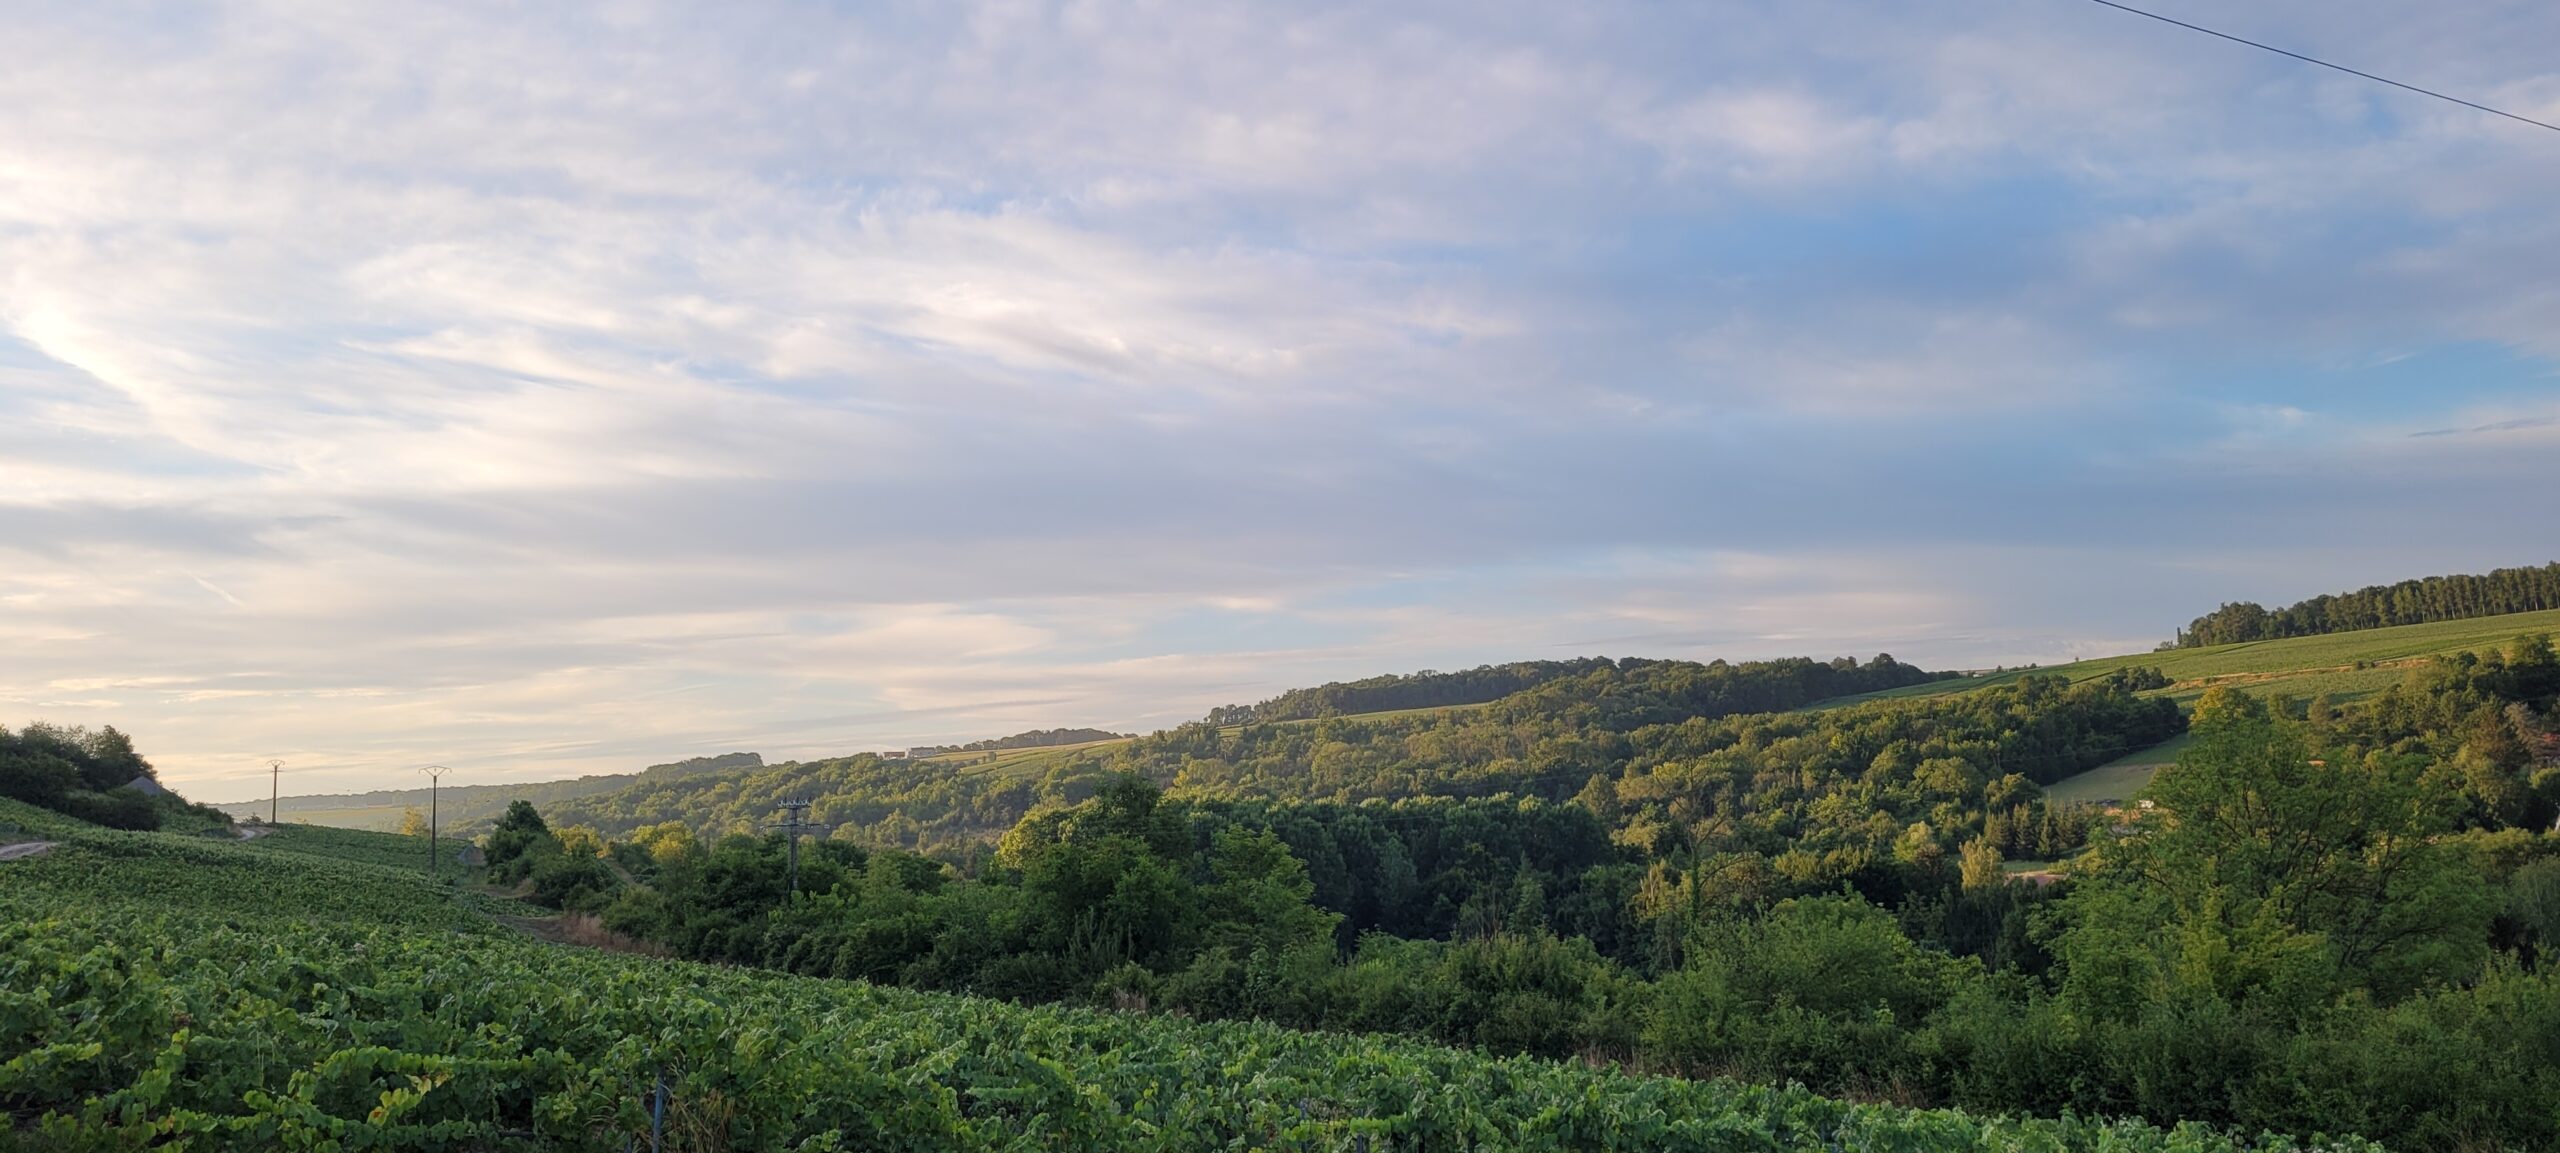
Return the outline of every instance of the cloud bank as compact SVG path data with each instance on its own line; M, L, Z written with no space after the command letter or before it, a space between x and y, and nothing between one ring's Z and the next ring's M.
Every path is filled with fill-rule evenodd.
M1956 8L1820 1L1702 6L1022 4L346 8L292 3L80 6L0 18L0 721L118 723L191 795L240 797L282 756L308 791L391 785L432 760L484 781L606 770L735 747L802 756L1063 724L1150 727L1328 677L1542 656L1870 654L1961 666L2139 648L2212 603L2549 558L2560 443L2560 222L2546 208L2560 165L2551 135L2085 7L2004 0ZM2488 2L2452 22L2392 5L2280 3L2217 16L2241 32L2549 117L2560 112L2559 13Z

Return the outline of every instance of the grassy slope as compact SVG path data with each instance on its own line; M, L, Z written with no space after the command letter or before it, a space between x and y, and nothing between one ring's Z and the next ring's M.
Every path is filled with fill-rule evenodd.
M245 843L259 850L325 858L374 865L410 872L425 871L428 849L425 838L366 830L287 823L260 837ZM467 841L447 835L438 847L444 873L451 875L458 871L453 857Z
M2129 754L2105 765L2057 782L2045 789L2048 800L2062 804L2101 804L2126 801L2134 797L2158 769L2174 762L2190 740L2189 734L2182 734L2160 745Z

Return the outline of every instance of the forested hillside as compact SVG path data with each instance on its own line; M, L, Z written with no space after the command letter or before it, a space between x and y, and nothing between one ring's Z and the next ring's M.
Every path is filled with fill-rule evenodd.
M709 832L745 831L770 820L776 802L795 795L817 799L810 818L863 843L953 852L1009 829L1035 807L1081 801L1116 773L1136 772L1180 791L1219 797L1354 801L1372 797L1473 796L1506 789L1569 798L1590 774L1634 755L1631 735L1646 727L1787 709L1843 693L1924 683L1932 676L1883 656L1868 662L1791 660L1737 664L1638 660L1596 661L1477 709L1427 710L1238 725L1199 722L1138 739L1056 755L1034 773L862 756L778 766L759 772L644 783L544 807L561 820L613 834L672 821ZM2084 767L2175 730L2156 709L2149 727L2103 738L2105 748L2066 749L2050 741L2030 747L2017 735L2002 755L2021 765Z
M2252 602L2227 603L2177 632L2175 647L2197 647L2560 609L2560 561L2542 566L2498 569L2484 575L2434 576L2369 587L2343 594L2322 594L2272 611Z

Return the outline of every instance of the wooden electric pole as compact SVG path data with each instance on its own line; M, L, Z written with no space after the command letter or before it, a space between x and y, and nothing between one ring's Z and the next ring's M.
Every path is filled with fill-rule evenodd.
M282 762L278 760L271 760L271 795L270 814L268 823L271 827L276 824L278 819L278 807L280 772Z
M438 788L442 774L451 771L448 767L440 765L430 765L419 770L428 774L431 781L430 828L430 878L439 877L440 865L438 858Z

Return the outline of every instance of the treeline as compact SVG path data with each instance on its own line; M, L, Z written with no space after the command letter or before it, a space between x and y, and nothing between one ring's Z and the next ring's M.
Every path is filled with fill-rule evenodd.
M1586 727L1620 731L1693 719L1793 710L1822 701L1949 679L1957 674L1927 672L1882 653L1863 664L1848 656L1821 663L1803 657L1740 663L1628 659L1569 678L1561 678L1502 700L1497 711L1509 718L1544 717Z
M1800 658L1738 664L1598 658L1488 665L1455 673L1428 671L1403 675L1388 675L1292 690L1253 706L1231 705L1210 712L1205 722L1217 726L1312 719L1421 708L1434 708L1487 703L1557 682L1648 668L1687 670L1692 679L1753 696L1751 702L1720 706L1701 703L1698 710L1761 711L1797 707L1812 701L1944 679L1955 674L1925 672L1881 656L1863 666L1846 656L1826 663Z
M1559 678L1613 665L1611 659L1594 657L1562 661L1528 661L1484 666L1456 672L1428 670L1410 674L1386 674L1357 680L1289 690L1255 705L1228 705L1212 710L1204 720L1211 725L1228 726L1256 722L1277 722L1410 709L1482 704Z
M96 730L29 722L14 734L0 726L0 795L109 827L132 830L157 830L170 818L184 813L198 820L228 823L229 818L213 810L188 804L159 788L152 765L136 752L130 737L110 725Z
M1619 786L1674 764L1727 763L1750 778L1838 773L1848 780L1768 827L1777 857L1756 850L1751 807L1702 807L1681 819L1691 845L1648 843L1583 796L1564 803L1518 797L1325 805L1185 801L1124 775L1081 804L1031 815L970 873L908 852L804 842L798 896L788 894L781 839L735 836L708 843L673 824L612 843L523 821L524 836L490 856L592 883L554 891L618 929L692 957L923 988L1423 1036L1498 1051L1582 1056L1652 1070L1737 1076L1989 1111L2121 1115L2299 1132L2358 1132L2404 1148L2560 1148L2560 1063L2560 842L2534 829L2540 808L2482 809L2473 775L2496 775L2545 802L2556 772L2545 752L2560 671L2547 643L2523 642L2510 652L2437 662L2367 705L2263 701L2226 687L2199 702L2190 752L2151 786L2156 807L2081 825L2090 846L2059 886L2012 883L1993 839L2056 817L2033 799L2005 810L1963 753L1999 749L2013 726L2056 744L2088 739L2097 718L2138 719L2151 703L2118 686L2030 678L1982 712L1940 711L1942 702L1707 720L1647 731ZM1849 879L1780 865L1821 837L1848 847L1865 862ZM646 886L619 887L599 853Z
M2484 575L2431 576L2334 595L2323 594L2273 611L2252 602L2227 603L2178 631L2173 647L2193 647L2304 636L2517 613L2560 609L2560 561L2545 566L2498 569Z

